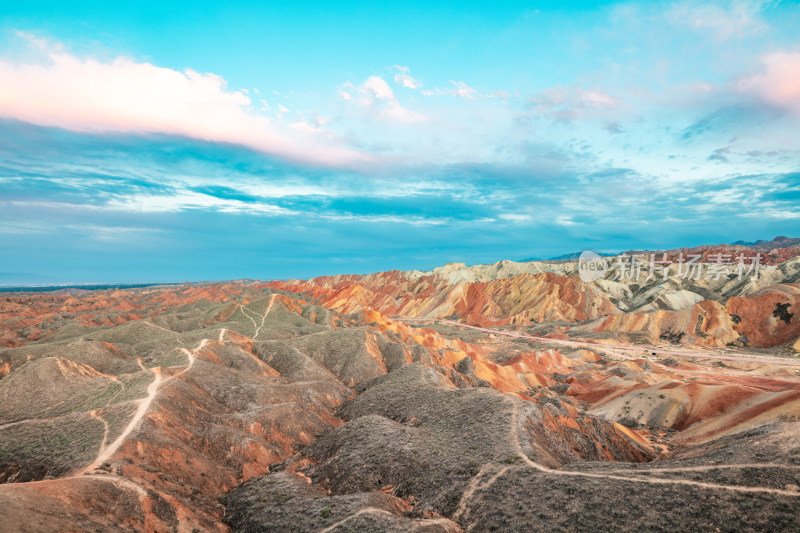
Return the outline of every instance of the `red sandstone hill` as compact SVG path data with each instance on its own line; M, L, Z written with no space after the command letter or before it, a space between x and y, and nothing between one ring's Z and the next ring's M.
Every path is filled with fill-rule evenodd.
M556 324L560 333L654 343L665 341L704 346L730 346L768 348L782 346L789 351L799 351L800 322L794 312L799 306L800 259L796 257L773 266L763 266L757 275L694 279L679 275L674 264L665 280L660 274L648 280L620 278L611 271L603 278L587 283L578 279L576 262L553 265L505 262L473 267L450 265L427 273L393 271L367 275L327 276L304 281L272 282L270 287L304 294L341 313L373 309L390 316L433 319L450 318L474 325L491 326L514 325L541 326L540 331L551 332ZM559 272L536 272L544 268L554 268Z
M480 283L463 282L451 284L439 277L433 275L410 278L399 272L389 272L359 277L350 276L317 278L306 283L276 282L270 286L278 289L309 293L331 308L344 314L369 308L379 310L384 314L427 318L460 317L472 324L495 325L552 321L578 321L620 312L605 296L577 280L551 273L527 274Z

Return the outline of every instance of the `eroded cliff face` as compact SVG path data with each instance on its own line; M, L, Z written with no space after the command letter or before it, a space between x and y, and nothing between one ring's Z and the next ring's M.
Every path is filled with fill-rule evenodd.
M792 311L800 308L800 284L780 284L760 290L747 297L732 297L723 303L705 300L679 311L661 311L645 313L627 313L595 320L590 323L573 328L575 332L605 332L624 335L634 333L643 334L648 342L655 343L666 341L699 346L724 346L769 348L788 344L787 349L800 335L800 320L796 319Z
M323 304L344 314L372 308L388 315L428 318L458 317L467 323L480 325L530 324L536 322L561 321L573 322L621 312L601 292L570 277L547 272L535 274L523 273L486 282L457 282L453 284L440 277L430 276L411 277L402 272L391 272L357 278L350 276L314 279L307 282L278 282L271 285L276 288L306 293L320 299Z
M790 254L791 248L774 251L775 261L789 255L789 260L761 268L758 276L688 277L679 273L677 265L671 266L666 279L658 275L646 281L647 271L639 279L615 276L612 272L595 281L583 283L576 273L578 263L514 263L509 261L472 267L456 264L427 273L394 271L360 276L332 276L303 281L274 282L270 287L304 293L342 314L374 309L388 316L434 319L455 319L467 324L486 326L522 325L552 325L547 331L572 335L599 334L625 341L657 343L666 342L703 346L730 346L768 348L784 345L791 350L800 333L800 321L794 312L798 307L798 281L800 277L800 259ZM710 257L721 250L711 249L702 253Z

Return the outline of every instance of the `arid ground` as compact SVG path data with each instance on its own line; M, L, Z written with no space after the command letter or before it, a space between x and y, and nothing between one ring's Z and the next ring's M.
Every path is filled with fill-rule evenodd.
M800 531L800 249L787 247L770 250L757 279L690 280L676 274L640 282L608 276L586 284L579 279L576 262L449 265L431 272L397 272L274 282L241 281L99 291L69 291L0 294L0 502L2 531L588 531Z

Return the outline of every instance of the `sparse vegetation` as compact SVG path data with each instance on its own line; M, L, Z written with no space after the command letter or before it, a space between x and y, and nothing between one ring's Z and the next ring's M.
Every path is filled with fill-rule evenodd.
M339 530L367 531L402 530L456 521L463 530L482 531L573 530L658 531L688 529L794 530L799 526L792 496L735 493L682 485L648 484L641 479L658 478L789 490L800 483L796 470L780 467L668 472L651 472L652 467L783 460L800 465L800 452L791 439L762 431L726 436L704 447L683 448L679 431L652 426L653 409L668 410L679 404L684 383L701 390L713 376L685 375L684 359L623 358L599 349L600 358L550 342L503 338L441 324L411 330L371 314L342 315L291 295L278 295L256 284L240 284L216 293L213 285L169 289L169 304L134 295L135 310L60 311L40 324L19 328L28 345L0 352L0 365L8 362L8 377L0 378L0 474L5 482L68 476L98 458L99 468L78 482L97 491L76 501L72 477L64 480L63 500L81 508L101 495L113 495L120 504L98 503L116 524L138 524L141 508L137 486L147 491L149 520L165 530L178 527L176 502L205 530L214 528L212 516L222 516L235 531L318 531L340 522ZM107 423L109 443L128 427L155 376L161 384L129 438L113 455L97 457ZM617 391L625 392L607 416L654 442L673 457L648 466L655 453L633 440L634 434L599 417L598 401ZM560 321L503 326L498 330L560 335L575 323ZM615 479L557 475L532 468L527 460L567 472L613 473ZM797 419L788 411L772 422L792 428ZM732 374L738 365L718 363L716 373ZM528 296L515 293L506 303L521 306ZM611 339L609 332L593 332L585 338ZM191 349L197 363L188 370L189 357L180 348ZM684 342L682 331L664 340Z

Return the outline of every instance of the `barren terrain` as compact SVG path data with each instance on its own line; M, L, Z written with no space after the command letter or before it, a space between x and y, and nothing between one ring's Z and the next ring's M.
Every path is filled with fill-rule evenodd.
M797 257L765 267L764 278L744 286L663 281L648 287L605 278L585 285L571 263L506 263L482 267L450 267L435 273L398 272L267 284L246 281L62 294L5 294L0 297L0 494L4 530L13 531L527 531L793 531L800 528L800 400ZM638 302L660 298L675 308L656 310ZM681 290L715 298L673 298Z

